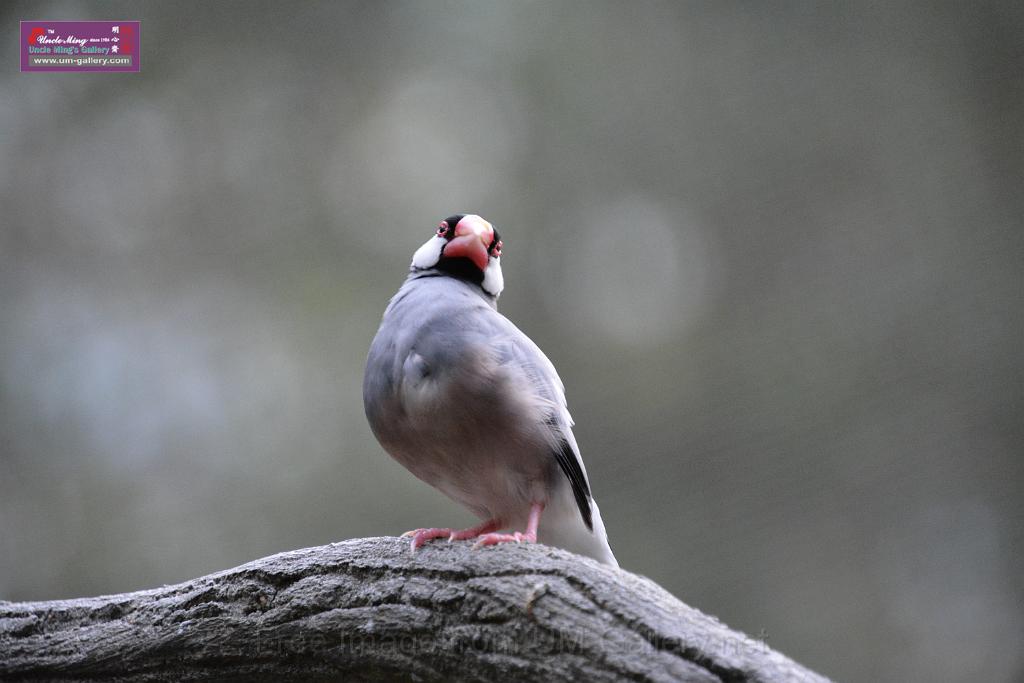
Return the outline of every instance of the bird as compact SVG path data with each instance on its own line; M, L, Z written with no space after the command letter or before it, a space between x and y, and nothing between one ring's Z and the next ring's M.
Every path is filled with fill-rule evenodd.
M469 510L481 522L467 529L425 527L406 532L413 552L433 539L473 540L476 548L506 543L539 543L559 547L617 567L577 444L562 382L553 364L534 342L496 308L505 283L500 264L503 242L496 227L477 214L455 214L441 221L433 235L415 251L405 281L388 304L368 352L363 383L364 409L372 431L384 450L416 476Z

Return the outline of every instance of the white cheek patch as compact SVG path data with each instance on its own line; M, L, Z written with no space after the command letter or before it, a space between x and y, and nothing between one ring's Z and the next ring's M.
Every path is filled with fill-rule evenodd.
M488 293L496 297L500 294L503 289L503 276L500 264L500 257L491 257L487 266L484 272L484 278L481 286Z
M420 269L426 269L431 268L437 265L440 259L443 248L446 243L445 239L438 236L434 236L420 247L414 254L411 265L415 268Z

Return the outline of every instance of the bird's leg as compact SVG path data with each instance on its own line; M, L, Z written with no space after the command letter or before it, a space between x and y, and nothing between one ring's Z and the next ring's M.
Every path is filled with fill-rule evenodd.
M456 540L464 540L473 538L500 528L500 522L495 519L489 519L476 526L460 530L449 528L423 528L407 531L402 536L412 538L410 550L414 551L428 541L437 538L447 538L449 542Z
M537 538L537 532L541 515L544 508L544 504L534 502L531 506L526 532L516 532L508 534L504 533L482 533L473 548L501 543L512 542L520 543L522 542L535 543Z

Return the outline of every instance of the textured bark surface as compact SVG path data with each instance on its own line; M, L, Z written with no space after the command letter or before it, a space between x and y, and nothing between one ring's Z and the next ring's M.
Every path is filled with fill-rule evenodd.
M509 545L473 551L468 543L432 543L411 556L407 541L393 538L369 538L283 553L177 585L126 594L68 600L21 603L0 602L0 679L125 680L350 680L495 681L499 680L804 681L826 680L764 645L685 605L647 579L545 546Z

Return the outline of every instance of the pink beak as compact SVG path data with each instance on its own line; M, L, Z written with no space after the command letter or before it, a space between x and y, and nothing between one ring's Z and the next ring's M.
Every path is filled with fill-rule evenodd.
M449 258L458 257L464 257L470 259L482 272L487 268L489 257L488 250L493 240L494 232L491 224L478 215L469 214L463 217L455 227L454 236L445 246L443 252L444 256Z

